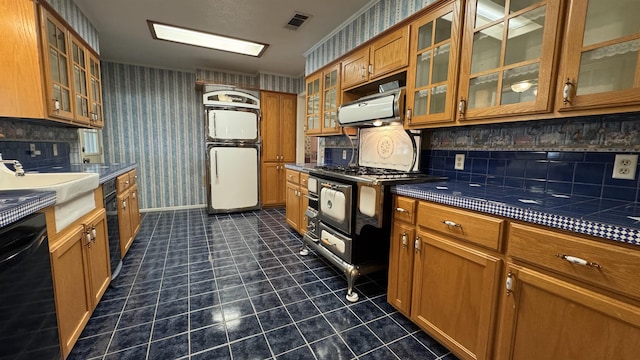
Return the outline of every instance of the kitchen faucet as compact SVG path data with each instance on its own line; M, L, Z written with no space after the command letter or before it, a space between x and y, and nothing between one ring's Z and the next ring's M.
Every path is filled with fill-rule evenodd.
M25 174L25 172L21 163L17 160L0 160L0 163L5 164L12 164L14 165L15 173L16 176L24 176Z

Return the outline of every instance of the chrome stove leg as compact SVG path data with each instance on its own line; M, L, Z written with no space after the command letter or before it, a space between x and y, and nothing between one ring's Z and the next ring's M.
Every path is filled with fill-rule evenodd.
M347 291L346 298L349 302L357 302L359 298L358 293L354 292L353 289L354 284L357 279L361 274L357 266L349 265L344 271L347 279L348 287Z

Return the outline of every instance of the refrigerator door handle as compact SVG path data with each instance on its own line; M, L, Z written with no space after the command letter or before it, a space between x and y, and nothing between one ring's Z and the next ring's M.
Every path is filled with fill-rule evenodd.
M217 180L218 178L218 153L216 150L214 153L215 171L215 176Z
M214 138L217 138L217 134L216 119L216 113L217 112L213 111L213 132Z

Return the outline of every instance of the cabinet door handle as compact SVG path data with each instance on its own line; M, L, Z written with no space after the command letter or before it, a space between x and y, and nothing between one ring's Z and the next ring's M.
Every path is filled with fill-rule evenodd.
M416 236L414 243L415 254L416 252L417 254L420 250L420 244L421 240L419 236Z
M505 283L506 291L506 295L509 297L513 289L513 275L512 271L509 271L507 275L506 281Z
M563 101L564 105L568 105L571 104L571 98L572 92L574 85L570 80L571 79L567 78L563 88Z
M135 199L136 197L136 192L133 192L132 194L132 198Z
M91 230L91 234L93 238L94 243L97 237L97 232L94 225L93 227L92 225Z
M443 223L449 227L457 227L461 228L463 226L453 221L448 220L444 220Z
M402 245L405 249L408 245L408 237L406 233L407 232L403 232L401 236Z
M364 78L365 78L366 74L366 68L363 66L362 65L361 72L361 77Z
M54 111L56 111L56 112L60 110L61 109L61 105L59 100L57 99L53 99L54 104L53 105Z
M409 123L411 123L412 117L412 111L409 107L406 111L406 118Z
M464 115L466 106L466 100L465 100L462 98L461 98L458 105L458 111L461 116Z
M89 247L91 247L91 235L89 231L87 231L85 235L86 241L86 245Z
M126 209L127 208L127 204L126 200L124 200L122 201L123 209Z
M559 254L555 254L555 256L567 261L573 264L584 266L588 266L596 268L601 270L604 267L597 263L588 261L584 259L576 257L569 255Z
M369 74L373 74L373 65L371 64L369 64L368 69Z
M394 210L396 210L396 212L409 214L410 212L407 210L403 208L399 207L398 207Z

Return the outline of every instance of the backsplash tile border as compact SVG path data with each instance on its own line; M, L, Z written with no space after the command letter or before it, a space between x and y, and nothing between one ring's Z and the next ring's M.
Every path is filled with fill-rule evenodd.
M480 125L445 128L430 130L430 149L467 150L515 150L528 151L532 150L551 151L557 150L566 151L632 152L640 151L640 112L577 117L572 118Z

